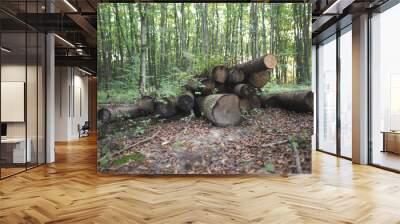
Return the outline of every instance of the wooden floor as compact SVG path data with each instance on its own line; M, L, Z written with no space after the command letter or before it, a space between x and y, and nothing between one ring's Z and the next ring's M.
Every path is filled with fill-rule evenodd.
M348 161L317 152L313 153L313 174L288 177L154 177L106 176L98 175L95 168L96 154L96 144L94 137L68 144L57 144L56 164L40 167L7 179L0 181L0 223L165 223L299 223L400 223L400 175L372 167L353 165Z

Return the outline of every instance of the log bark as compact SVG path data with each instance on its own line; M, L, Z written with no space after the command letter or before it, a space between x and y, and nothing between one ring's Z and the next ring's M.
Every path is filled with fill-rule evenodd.
M256 94L256 89L253 87L246 84L238 84L234 87L233 92L240 97L245 98L252 96Z
M114 106L104 107L98 110L97 114L98 118L101 122L105 123L113 121L120 119L129 118L136 118L142 116L146 116L152 114L154 111L154 102L153 98L146 96L141 99L139 99L136 103L132 104L118 105Z
M231 126L238 125L241 120L239 103L239 99L236 95L232 94L216 94L205 97L204 101L201 106L201 110L203 115L209 119L214 125L221 127Z
M195 104L193 109L194 111L195 116L197 117L201 117L202 115L201 108L203 107L203 103L205 98L204 96L197 96L199 97L195 97Z
M269 69L273 69L275 68L277 64L277 57L271 54L267 54L259 58L249 61L245 63L236 65L235 68L240 69L247 75L251 75L250 74L262 71Z
M197 95L208 95L212 94L216 86L214 80L210 78L202 78L199 82L190 84L184 88L188 89Z
M229 70L228 81L229 82L234 84L243 82L245 78L245 75L243 71L239 69L233 68L232 68Z
M161 118L169 118L177 114L176 100L175 98L171 98L169 99L165 99L162 101L155 103L155 113Z
M181 112L188 113L193 109L195 103L194 96L190 91L186 91L179 96L178 97L177 102L177 106Z
M262 106L262 102L261 98L257 95L252 95L254 96L251 96L248 98L249 102L249 107L252 108L261 108Z
M249 99L245 98L240 98L239 104L241 112L242 111L246 111L250 109Z
M294 111L299 112L313 112L313 95L312 91L295 91L291 92L286 92L270 94L265 95L261 97L262 102L263 106L281 107L285 109Z
M228 69L224 66L223 65L219 65L219 66L214 67L211 72L211 75L213 79L217 82L222 84L223 82L224 84L228 77Z
M265 71L262 71L250 74L249 76L248 83L255 87L256 88L261 88L267 84L267 83L270 79L270 74L268 71L264 70Z

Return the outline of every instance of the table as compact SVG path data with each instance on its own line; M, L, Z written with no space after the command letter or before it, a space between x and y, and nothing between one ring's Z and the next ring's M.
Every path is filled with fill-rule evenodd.
M2 152L1 153L2 159L3 159L8 163L12 163L17 164L22 163L31 162L31 147L32 143L30 138L24 139L26 138L4 138L6 139L1 139L1 147ZM28 143L25 152L25 146L26 142Z
M384 131L380 133L383 133L383 151L381 152L389 152L393 153L400 154L400 131Z

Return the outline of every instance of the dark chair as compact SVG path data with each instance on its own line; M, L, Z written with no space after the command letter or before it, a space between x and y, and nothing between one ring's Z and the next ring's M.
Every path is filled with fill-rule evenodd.
M79 134L79 138L83 137L87 137L89 134L90 125L89 121L85 121L84 126L83 124L81 128L79 124L78 126Z

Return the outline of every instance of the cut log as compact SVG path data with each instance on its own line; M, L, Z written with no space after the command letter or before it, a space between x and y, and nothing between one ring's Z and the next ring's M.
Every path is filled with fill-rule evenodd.
M267 84L267 83L270 79L270 74L268 71L264 70L265 71L262 71L250 74L249 76L248 83L255 87L256 88L261 88Z
M239 104L241 112L242 111L246 111L250 109L249 100L246 98L240 98Z
M214 80L219 83L225 83L228 77L228 70L225 66L221 65L214 67L211 72L211 75Z
M245 78L245 75L242 70L235 68L231 68L230 70L229 68L228 82L232 83L234 84L243 82Z
M249 107L252 108L260 108L262 107L262 103L261 99L258 95L254 95L252 96L251 96L248 98L249 102Z
M207 78L200 80L200 83L195 89L196 92L200 92L201 94L206 95L212 94L215 88L215 83L212 79L208 78Z
M181 111L185 113L189 113L193 108L195 103L194 99L194 95L189 91L186 91L179 96L178 97L177 102L177 106L180 110Z
M249 61L245 63L236 65L235 68L241 69L246 75L250 75L250 74L262 71L269 69L273 69L275 68L277 64L277 57L271 54L267 54L259 58Z
M281 107L285 109L300 112L313 112L313 95L312 91L294 91L292 92L287 92L268 94L261 97L263 106Z
M195 116L197 117L201 117L202 115L201 109L203 106L204 101L205 97L203 96L197 96L199 97L195 97L195 104L193 109L194 111Z
M97 114L99 121L103 122L104 123L114 121L119 119L128 118L136 118L141 116L145 116L149 115L154 112L154 101L152 97L146 96L141 99L137 100L137 102L133 104L127 104L104 107L98 110Z
M161 118L169 118L177 114L176 101L176 99L175 98L171 98L169 99L165 99L159 102L156 102L155 105L155 113Z
M240 97L245 98L252 96L256 94L256 89L253 87L246 84L238 84L234 87L234 91L233 92Z
M240 98L240 107L241 111L244 111L255 108L261 108L261 101L259 97L260 96L255 95L253 96L248 97L250 98Z
M213 79L209 78L202 78L199 80L188 84L183 88L185 89L192 92L196 95L207 95L212 94L215 89L215 83Z
M214 125L221 127L236 125L240 124L241 118L240 114L239 99L237 95L231 94L216 94L205 97L204 101L201 106L201 110L203 115L209 119Z

